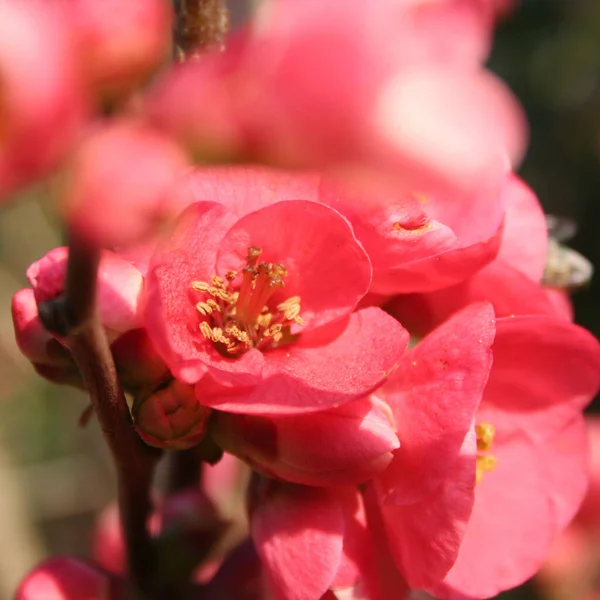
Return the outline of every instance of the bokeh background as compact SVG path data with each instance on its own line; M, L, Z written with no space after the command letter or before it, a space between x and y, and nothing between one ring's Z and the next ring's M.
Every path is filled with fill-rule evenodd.
M30 263L61 242L61 235L53 216L44 203L44 186L28 192L22 200L3 210L0 225L0 600L10 600L20 577L45 555L66 553L85 557L89 552L93 520L100 510L115 496L112 468L95 419L84 429L77 423L88 402L82 393L43 382L20 355L14 343L10 315L11 294L26 284L24 273ZM600 266L600 0L522 0L499 25L490 65L513 89L525 106L531 128L531 146L520 172L537 193L547 212L572 218L578 223L578 230L570 245ZM590 286L574 295L576 320L600 337L600 276ZM557 593L543 595L534 581L501 597L505 599L558 599ZM597 581L597 595L584 598L571 596L570 600L589 600L600 597L600 566L593 579ZM590 411L598 411L600 406L596 400Z

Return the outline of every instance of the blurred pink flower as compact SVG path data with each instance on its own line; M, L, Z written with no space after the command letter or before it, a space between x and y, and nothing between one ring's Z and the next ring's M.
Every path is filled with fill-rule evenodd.
M62 209L69 224L90 242L103 246L120 246L134 243L154 232L164 219L177 214L178 208L169 196L173 186L186 165L185 155L170 139L135 122L123 121L109 124L95 129L82 141L69 166L69 173L66 179Z
M270 163L283 166L328 167L380 173L395 184L404 183L417 190L426 186L451 185L461 190L476 190L505 172L509 158L517 162L524 151L525 127L522 110L503 83L478 66L487 55L491 24L490 11L481 0L443 0L420 2L350 0L340 12L338 1L304 2L283 0L262 2L253 24L232 37L226 50L168 74L147 104L151 117L194 149L200 157Z
M15 600L117 600L123 597L117 590L116 581L99 569L74 558L66 557L54 557L40 564L27 575L20 585L16 593Z
M48 174L71 149L77 137L87 111L85 92L79 78L79 69L70 33L62 18L62 14L57 5L37 0L22 2L2 0L0 4L0 79L2 83L0 91L0 198L4 199L6 195L35 179Z
M93 0L64 0L65 16L76 44L76 52L84 76L92 92L100 96L101 100L113 101L133 91L149 77L167 55L171 33L171 12L164 0L130 0L124 3L119 0L104 0L100 3Z
M298 200L272 204L240 218L222 205L212 202L195 202L184 211L169 238L154 253L145 288L145 324L156 347L176 378L195 384L199 400L205 405L232 412L262 414L293 414L327 409L361 397L380 385L408 343L404 329L377 307L353 312L360 299L367 293L371 278L371 264L344 217L332 209L316 202ZM374 351L364 360L365 343Z
M240 217L276 202L301 199L316 201L330 206L349 220L357 238L369 255L373 268L370 291L382 294L406 293L447 287L465 279L496 257L502 235L502 226L506 210L511 210L513 179L506 174L492 185L469 193L460 193L451 188L431 194L399 187L393 190L357 181L343 183L332 177L325 177L316 172L286 171L254 166L216 167L192 169L180 180L172 200L178 204L189 204L203 199L221 203Z

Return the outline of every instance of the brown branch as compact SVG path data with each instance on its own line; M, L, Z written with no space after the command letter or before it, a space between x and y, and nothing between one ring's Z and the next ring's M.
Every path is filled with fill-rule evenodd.
M145 445L134 430L128 407L119 382L107 339L96 310L96 294L99 251L75 236L71 238L69 248L69 254L64 293L60 298L38 305L39 315L45 327L50 331L60 336L71 352L89 392L92 404L115 462L119 491L119 505L127 549L131 577L135 587L150 599L155 589L156 565L155 551L146 524L150 509L150 490L154 469L161 453Z
M201 470L202 466L202 458L196 447L187 450L173 451L170 455L169 469L167 485L167 495L173 495L190 487L198 487L200 483Z
M180 62L197 59L204 51L224 48L224 40L229 24L229 15L226 4L226 0L173 0L175 12L174 35L174 51L176 60Z

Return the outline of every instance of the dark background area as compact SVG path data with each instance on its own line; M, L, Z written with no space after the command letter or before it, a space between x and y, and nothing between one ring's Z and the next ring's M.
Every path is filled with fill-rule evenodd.
M577 234L568 244L587 257L598 267L600 260L600 0L521 0L512 14L507 16L499 25L489 66L509 84L525 107L531 130L530 147L519 173L535 191L547 212L572 218L577 224ZM590 285L573 296L576 321L600 337L600 276L596 276ZM534 585L530 584L501 596L504 600L533 599L539 598ZM600 402L598 396L590 408L594 412L600 411Z

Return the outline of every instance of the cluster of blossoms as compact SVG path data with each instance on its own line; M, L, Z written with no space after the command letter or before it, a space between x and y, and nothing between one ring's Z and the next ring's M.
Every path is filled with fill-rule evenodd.
M147 524L158 560L153 598L316 600L396 600L420 593L447 600L488 598L531 577L543 562L551 543L575 515L587 485L587 434L581 411L600 387L600 345L589 333L574 324L566 292L542 286L548 243L545 217L534 193L512 172L523 153L526 136L522 110L505 86L484 68L497 12L507 4L490 0L345 0L263 0L249 23L231 35L224 50L215 47L176 67L160 71L172 25L163 0L27 2L0 0L0 193L5 195L46 174L55 174L57 208L77 245L51 250L26 272L31 286L15 294L12 307L17 344L39 374L56 383L91 387L70 332L47 329L44 314L68 289L75 253L83 246L98 251L95 318L101 325L120 384L130 398L131 425L146 445L203 459L202 478L157 502ZM57 557L37 567L22 583L17 600L116 600L125 597L136 567L114 509L98 525L93 564ZM251 468L243 484L247 522L241 534L225 510L241 480L233 456ZM37 62L43 46L46 59L42 78ZM97 414L103 402L90 390Z

